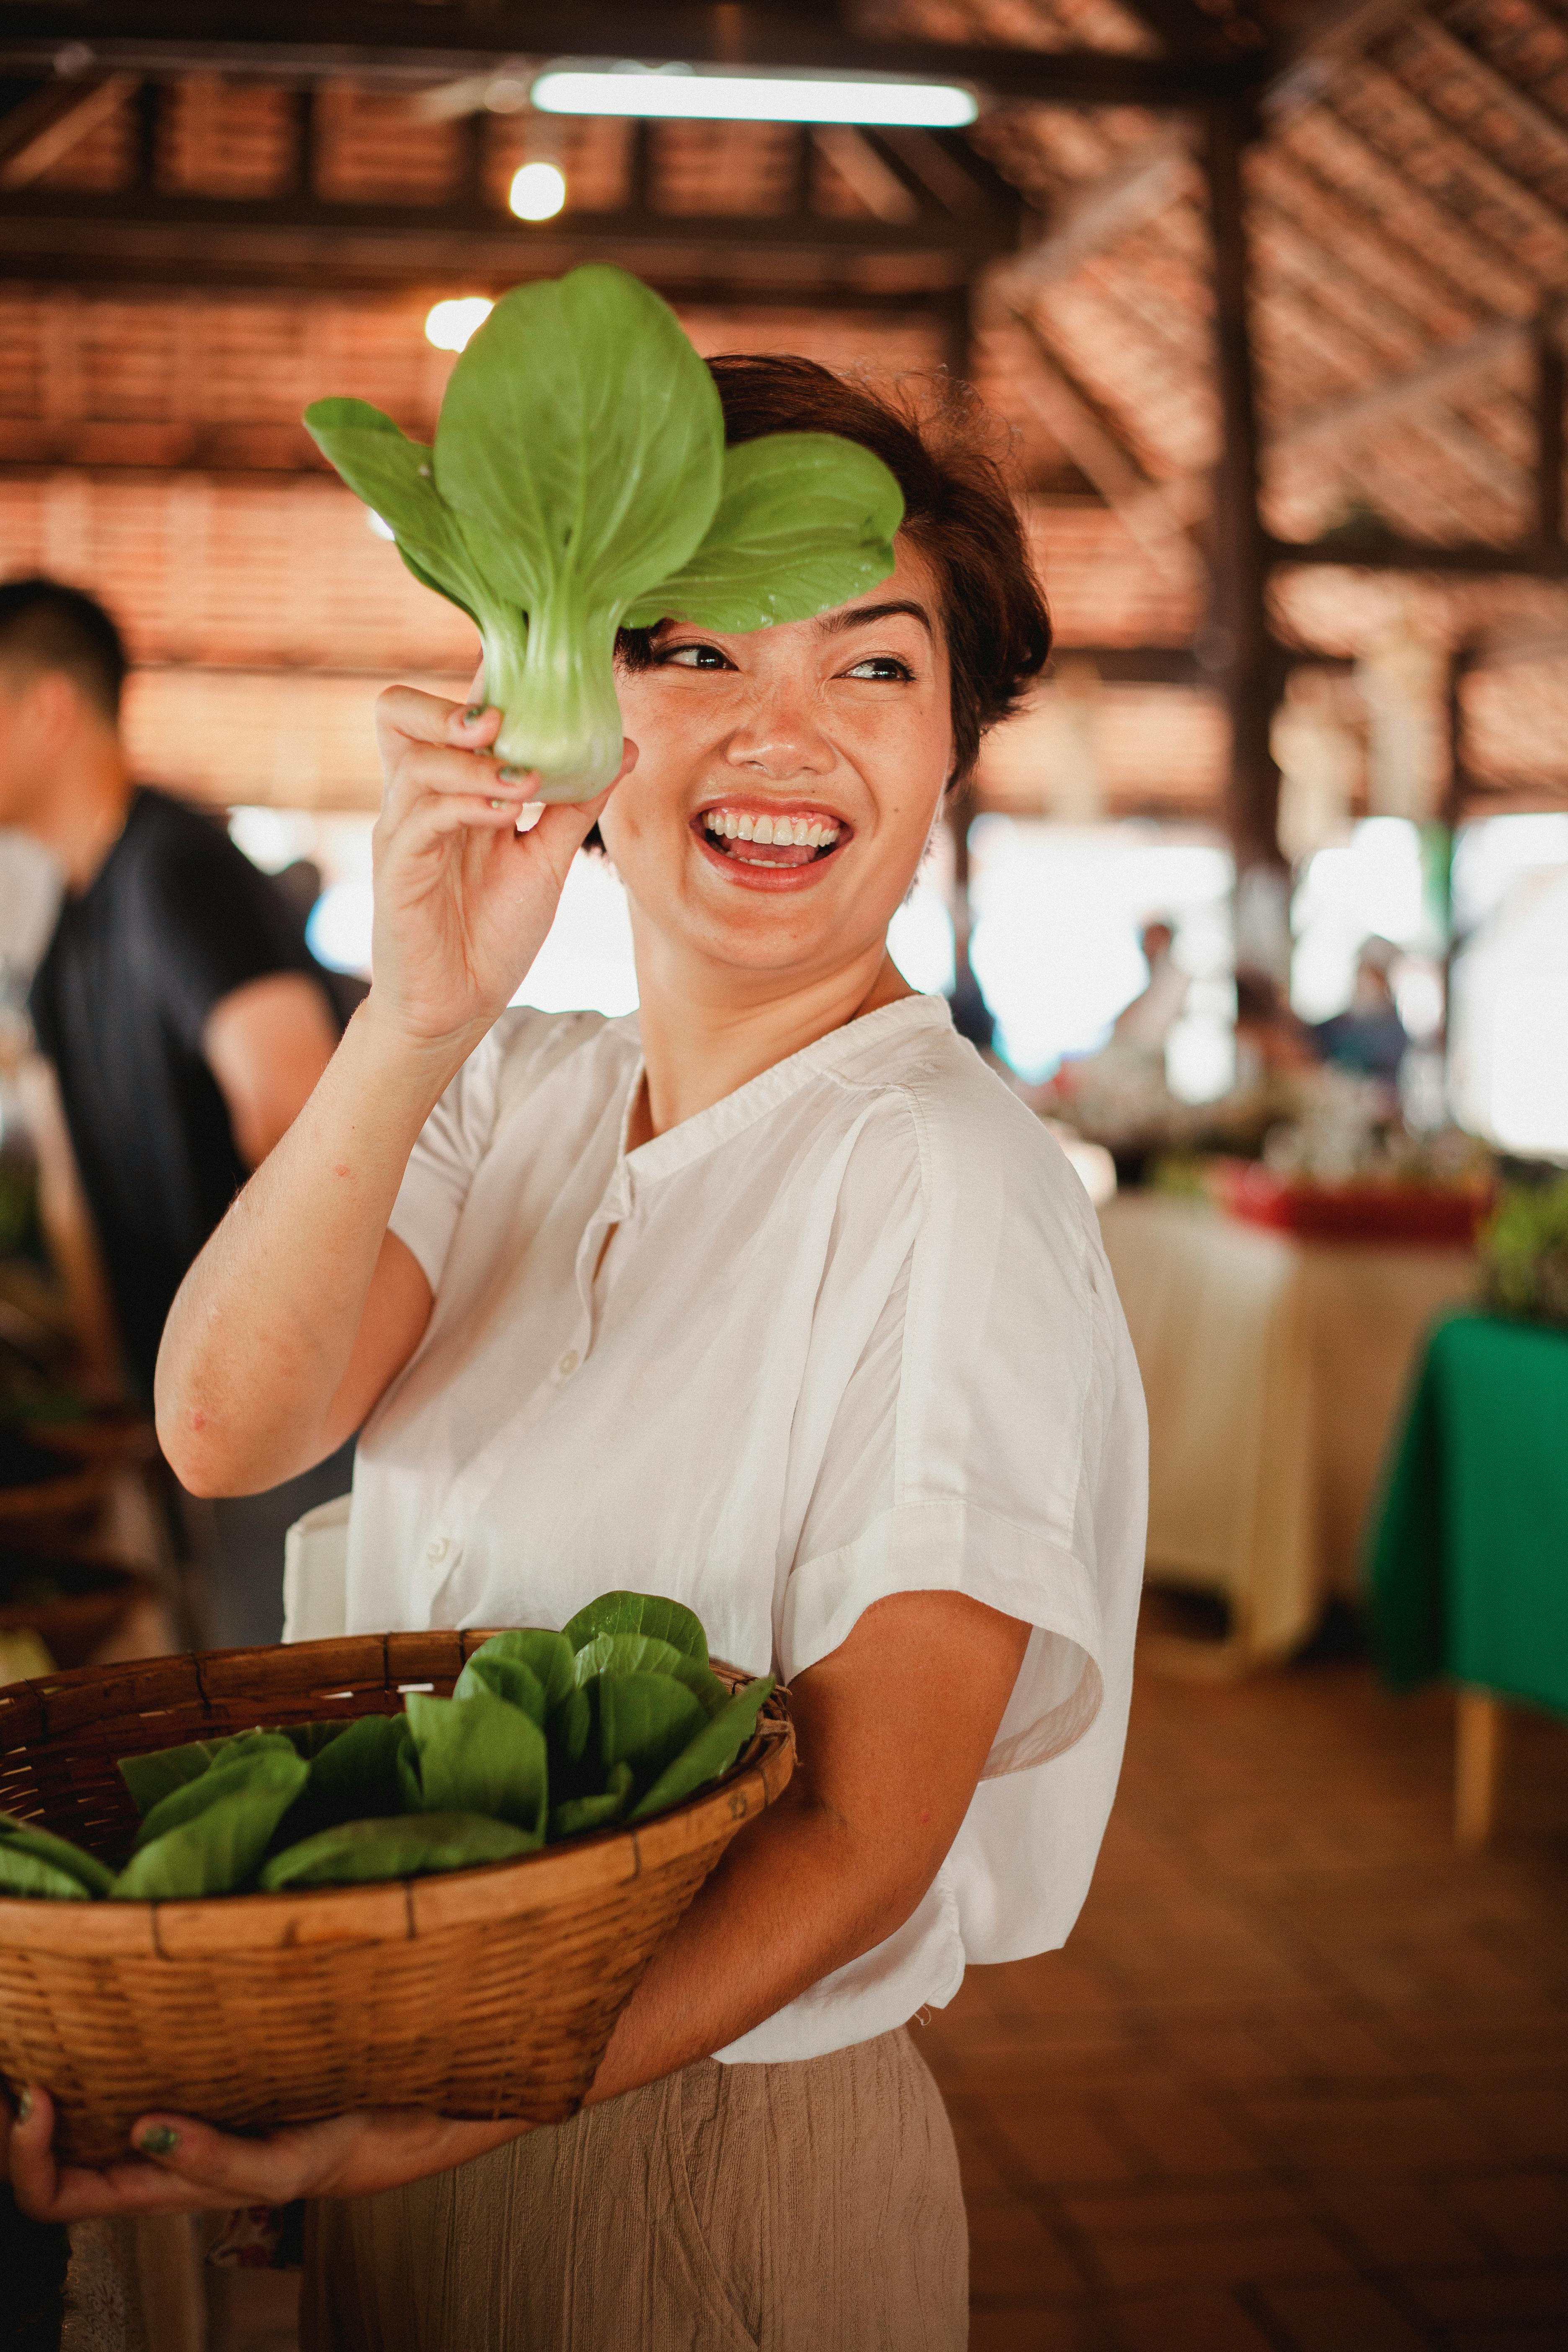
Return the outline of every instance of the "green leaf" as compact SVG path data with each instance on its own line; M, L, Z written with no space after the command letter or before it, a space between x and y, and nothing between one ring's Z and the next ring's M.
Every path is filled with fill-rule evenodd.
M143 1815L132 1850L133 1854L162 1835L195 1819L212 1803L226 1798L244 1786L255 1763L275 1756L299 1762L290 1743L281 1733L248 1733L220 1744L205 1771L176 1785ZM307 1771L302 1768L300 1783L302 1788Z
M324 1721L280 1727L295 1751L308 1763L312 1763L327 1748L356 1727L357 1721L363 1718L340 1717Z
M409 1726L418 1756L423 1807L426 1811L479 1813L509 1822L538 1842L543 1837L548 1790L547 1753L543 1733L525 1713L484 1691L461 1700L410 1693L407 1703Z
M399 1765L411 1742L406 1716L366 1716L339 1728L339 1736L321 1748L310 1764L307 1784L276 1834L275 1843L289 1845L345 1822L397 1815L407 1810L406 1784Z
M646 1791L629 1817L632 1822L646 1819L683 1801L729 1769L752 1736L760 1711L775 1685L772 1675L752 1680L729 1700L723 1711L705 1725Z
M812 617L862 594L889 576L895 564L894 536L903 518L903 497L889 467L864 446L826 434L777 434L727 449L721 501L702 543L683 567L626 614L626 625L648 627L667 616L724 631L742 631Z
M722 461L722 413L713 379L668 305L633 276L608 265L589 264L564 276L513 289L498 301L455 365L442 405L434 450L435 483L452 509L492 540L499 580L531 618L566 590L582 604L618 609L684 564L700 544L720 500Z
M574 1686L572 1646L563 1634L540 1629L520 1629L495 1635L474 1652L465 1664L453 1690L454 1698L465 1698L482 1688L519 1707L543 1729L551 1715L569 1700Z
M606 1771L619 1762L630 1763L638 1785L646 1788L685 1748L707 1720L700 1701L684 1685L666 1675L655 1674L601 1675L595 1685L598 1702L601 1760Z
M272 1856L262 1870L259 1883L264 1891L395 1880L515 1859L534 1850L539 1841L508 1823L469 1813L433 1813L340 1824Z
M287 1744L300 1752L300 1736L326 1727L300 1727L292 1733L255 1728L214 1740L191 1743L118 1759L117 1767L142 1819L164 1798L205 1774L216 1762Z
M283 1740L276 1751L253 1753L214 1767L200 1779L171 1793L146 1818L132 1857L114 1885L113 1895L123 1899L188 1899L239 1891L252 1880L283 1818L306 1785L310 1769Z
M330 398L313 402L304 414L305 426L347 484L393 530L401 556L416 577L466 610L479 625L520 622L506 593L487 575L461 525L436 488L432 449L405 436L393 420L369 404L357 399Z
M603 1634L642 1633L655 1636L706 1665L710 1656L701 1621L687 1607L664 1596L614 1590L599 1596L571 1618L563 1632L574 1653Z
M609 1770L606 1788L600 1792L574 1798L552 1810L548 1834L552 1841L615 1825L624 1814L636 1785L630 1765L619 1762Z
M624 740L613 668L614 638L626 605L682 566L699 545L720 499L723 419L714 382L668 307L634 277L595 263L558 279L519 287L500 299L458 361L447 388L435 440L435 480L480 563L530 618L522 669L495 746L500 756L540 772L546 799L588 798L615 778ZM489 671L487 646L486 696L500 701Z
M574 1664L578 1684L585 1684L597 1675L650 1673L668 1675L689 1688L710 1717L717 1714L728 1701L730 1692L705 1663L682 1652L668 1641L648 1633L601 1634L576 1654Z
M34 1824L0 1812L0 1895L46 1896L71 1900L107 1895L113 1886L113 1874L84 1849Z

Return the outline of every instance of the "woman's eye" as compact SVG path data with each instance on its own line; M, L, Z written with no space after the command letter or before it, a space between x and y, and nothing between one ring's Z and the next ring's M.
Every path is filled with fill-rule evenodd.
M679 666L691 668L723 669L732 667L718 647L704 644L681 645L658 654L656 657L660 666Z
M897 658L889 656L872 656L857 665L847 673L849 677L869 678L880 681L910 682L914 674L906 664Z

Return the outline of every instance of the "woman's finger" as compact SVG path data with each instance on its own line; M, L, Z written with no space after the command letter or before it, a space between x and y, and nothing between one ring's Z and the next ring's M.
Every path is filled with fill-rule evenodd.
M388 771L381 814L386 827L396 829L426 798L483 794L518 809L539 798L538 781L526 772L508 768L485 755L474 756L454 749L419 746L406 749Z
M384 758L397 742L404 740L440 743L450 740L451 721L484 706L472 701L461 704L401 683L384 689L376 698L374 721L378 743ZM477 734L479 722L471 721Z
M556 873L563 884L571 862L606 806L616 786L613 784L589 802L574 803L546 803L527 836ZM628 740L617 785L636 763L637 748Z

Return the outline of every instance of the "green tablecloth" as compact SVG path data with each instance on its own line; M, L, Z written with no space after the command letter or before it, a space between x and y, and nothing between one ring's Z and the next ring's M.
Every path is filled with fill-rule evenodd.
M1431 1337L1370 1549L1369 1583L1375 1642L1384 1675L1395 1685L1408 1685L1436 1674L1568 1712L1568 1333L1471 1314L1444 1321Z

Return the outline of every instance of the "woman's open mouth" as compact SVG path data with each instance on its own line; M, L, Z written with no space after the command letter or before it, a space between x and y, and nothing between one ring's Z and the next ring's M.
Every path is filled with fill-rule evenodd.
M730 866L749 869L752 875L795 871L823 864L846 842L852 829L841 818L814 808L764 811L754 806L721 804L701 810L690 822L704 848Z

